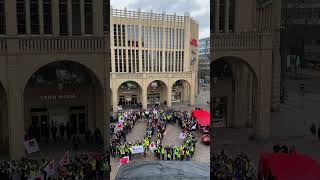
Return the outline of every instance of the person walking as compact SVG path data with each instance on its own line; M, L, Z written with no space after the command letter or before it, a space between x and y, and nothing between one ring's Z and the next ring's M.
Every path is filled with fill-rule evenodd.
M319 125L318 132L318 137L320 142L320 123Z
M314 123L313 122L310 128L310 131L312 135L312 142L315 142L316 140L316 124Z

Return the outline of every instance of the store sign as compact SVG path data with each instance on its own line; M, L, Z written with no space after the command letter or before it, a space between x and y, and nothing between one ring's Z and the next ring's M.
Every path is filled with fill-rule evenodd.
M190 43L192 46L198 46L198 43L196 39L192 39Z
M74 94L70 94L72 95L50 95L40 96L41 100L61 100L70 99L74 99L78 97Z

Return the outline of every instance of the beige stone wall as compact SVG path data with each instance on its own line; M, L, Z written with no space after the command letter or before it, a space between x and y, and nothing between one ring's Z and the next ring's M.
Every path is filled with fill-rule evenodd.
M15 0L5 0L6 6L6 26L7 34L0 37L0 82L6 91L8 102L8 125L4 128L8 128L9 144L9 155L11 159L19 159L25 155L23 141L24 143L24 128L26 123L24 91L27 83L32 74L44 66L52 62L63 61L72 61L83 65L96 76L97 81L95 85L99 87L95 93L96 97L94 97L95 104L91 111L94 111L95 127L108 127L109 121L109 108L110 96L106 93L110 87L109 64L110 60L109 55L109 38L103 34L103 1L97 0L93 0L93 35L85 35L84 30L84 18L81 18L82 23L81 30L81 36L59 36L59 6L58 1L52 1L52 26L53 33L50 35L43 35L43 29L40 30L41 35L30 35L30 20L29 7L27 4L26 19L27 35L17 35L16 4ZM108 146L109 133L107 128L101 128L106 145ZM40 21L40 27L43 27L43 21ZM72 18L69 19L69 24L72 24ZM83 7L81 13L84 14ZM71 17L71 12L67 15ZM39 18L43 18L40 14Z
M279 57L274 56L277 52L273 44L277 39L276 33L272 33L274 29L279 29L279 24L275 23L278 19L274 14L279 13L279 3L266 4L258 8L255 0L243 0L246 2L235 1L235 27L233 33L219 33L217 27L212 35L213 45L212 53L214 54L212 61L223 59L228 61L228 63L234 64L240 61L244 65L250 68L246 70L241 67L236 68L238 72L234 75L239 82L235 82L234 87L234 92L226 93L229 91L225 91L226 95L233 98L234 107L232 111L232 116L231 123L227 121L227 126L232 127L236 127L253 126L256 130L256 136L262 138L267 138L270 134L270 123L271 107L277 108L279 99L279 79L280 75L278 66L280 61ZM219 93L229 86L228 85L224 87L219 88ZM249 69L252 73L252 76L246 73ZM220 11L216 6L216 14ZM224 20L229 21L226 15ZM214 21L216 26L217 18ZM219 0L214 1L219 4ZM212 91L211 95L216 91ZM225 2L228 4L228 0ZM218 96L220 94L216 92Z
M190 41L194 39L198 41L198 23L190 17L189 13L187 13L183 16L175 15L177 14L169 15L165 14L164 12L161 14L150 12L133 11L112 9L110 13L110 36L111 48L112 70L110 82L110 86L112 90L112 104L118 104L118 98L117 90L121 83L131 80L137 82L142 88L141 100L144 108L147 108L147 88L150 82L157 80L163 81L166 85L168 89L163 90L162 94L167 94L160 98L162 103L166 98L169 108L172 104L171 100L172 92L172 86L175 81L180 80L185 80L190 84L189 97L190 104L193 105L197 87L197 74L198 68L197 66L198 58L193 65L191 61L193 50L197 59L198 57L198 47L190 45ZM153 27L169 28L178 29L184 29L184 48L180 49L175 47L172 49L166 49L167 38L164 30L162 34L162 48L149 47L147 48L141 46L142 38L142 26ZM127 50L132 49L139 51L139 59L140 71L135 73L121 72L115 72L115 49L123 49ZM137 25L139 28L139 33L138 37L139 47L128 47L127 39L125 39L126 45L121 47L114 45L114 32L113 25L115 24L126 25ZM162 58L160 61L162 68L161 72L152 71L147 72L147 71L142 72L142 50L158 50L163 52ZM171 52L178 51L184 51L183 66L183 71L165 71L165 51ZM176 30L174 44L176 45ZM125 38L127 38L128 32L125 33ZM128 61L128 52L125 58ZM175 56L174 56L172 62L175 62ZM177 64L173 63L173 67L177 66ZM116 106L112 107L116 110ZM128 63L127 64L127 70L128 68Z

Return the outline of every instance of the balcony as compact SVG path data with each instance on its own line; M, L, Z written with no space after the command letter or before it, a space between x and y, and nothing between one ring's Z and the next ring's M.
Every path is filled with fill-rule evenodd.
M234 49L257 49L260 47L261 39L261 35L257 34L213 34L212 43L215 50Z
M66 37L58 36L57 37L51 36L29 36L27 37L5 37L0 40L0 54L6 53L31 54L41 54L41 53L45 54L68 53L101 53L105 52L106 48L106 41L107 39L103 36L89 36L87 37L83 36L79 37L79 36L75 37L65 36Z

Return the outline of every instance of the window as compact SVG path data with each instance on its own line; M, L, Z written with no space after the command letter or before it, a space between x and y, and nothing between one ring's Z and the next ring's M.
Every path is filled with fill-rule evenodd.
M142 72L145 72L145 50L142 50Z
M140 51L136 50L136 54L134 55L136 55L135 59L136 63L136 72L139 72L139 52Z
M113 28L114 34L114 46L117 46L117 25L114 24L114 30Z
M144 30L144 26L142 26L141 29L141 39L142 47L144 47L144 34L145 36Z
M59 0L59 12L60 28L60 35L68 35L68 15L67 4L67 0Z
M118 24L117 27L117 36L118 46L121 47L121 42L122 44L121 39L121 25Z
M159 59L160 63L160 71L162 72L163 71L162 62L163 62L162 57L162 51L160 51L160 61Z
M30 16L31 20L30 18L31 26L31 34L40 34L39 17L39 4L38 0L31 0L30 3Z
M182 51L181 54L182 63L182 67L181 71L184 71L184 51Z
M123 46L127 45L124 43L126 43L125 36L125 32L126 34L125 29L126 31L125 25L122 25L122 46Z
M92 4L92 0L85 0L84 4L85 18L85 34L93 34L93 13Z
M221 32L225 31L224 30L225 21L224 23L225 17L225 0L221 0L220 3L220 5L219 14L220 12L219 17L219 31Z
M118 66L119 64L118 60L119 61L118 55L118 51L119 50L115 49L115 72L119 72Z
M25 16L26 18L25 8L25 4L24 0L17 0L16 3L17 19L17 33L20 34L26 34L26 21Z
M235 0L230 0L229 13L229 30L230 32L234 32L235 15Z
M72 32L73 30L72 34L75 35L81 35L81 19L80 4L80 0L72 0Z
M118 50L119 54L119 72L123 72L123 67L122 64L123 66L122 59L122 50L120 49Z
M132 72L135 73L136 71L136 69L135 64L136 66L135 60L136 62L135 55L135 50L131 50L132 52L131 56L132 54Z
M139 40L139 27L137 24L135 27L135 33L136 47L140 46L139 45L139 42L138 44Z
M167 65L168 67L168 55L167 57L168 54L166 50L165 52L165 72L169 71L168 70Z
M6 32L6 23L5 8L5 0L0 0L0 34L5 34Z
M132 63L131 51L129 48L128 53L128 61L129 71L131 74L132 70L132 65L131 61Z
M121 50L123 51L123 62L124 66L123 69L124 67L124 72L127 72L127 68L126 55L126 50L125 49Z
M52 8L51 0L43 0L43 20L44 30L44 34L52 34L52 12L51 8Z
M110 32L109 31L109 11L110 13L109 4L109 0L104 0L103 3L103 23L104 33Z

